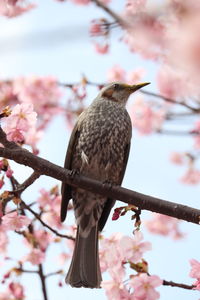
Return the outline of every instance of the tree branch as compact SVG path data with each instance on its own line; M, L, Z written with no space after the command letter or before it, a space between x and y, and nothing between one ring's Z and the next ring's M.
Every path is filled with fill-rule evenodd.
M71 236L62 234L57 231L44 222L40 217L39 214L38 214L29 207L29 205L25 205L27 204L23 201L21 201L21 205L26 209L32 213L35 217L43 226L47 228L56 235L60 237L65 238L72 240L76 240Z
M169 286L182 288L184 289L188 289L190 290L195 288L195 287L194 285L190 285L178 283L176 283L172 281L163 280L163 285Z
M182 101L180 101L180 102L170 98L164 96L159 94L155 93L145 90L141 89L140 92L147 95L162 99L163 100L167 102L172 103L178 105L180 105L192 111L192 112L199 113L200 113L200 109L198 108L193 107L186 103Z
M39 264L38 268L38 272L40 279L42 287L43 296L44 300L48 300L47 291L46 284L45 279L46 281L46 278L43 272L43 268L42 264Z
M7 148L0 147L0 156L9 159L13 160L18 163L23 165L28 166L34 170L38 173L42 175L46 175L54 178L60 181L63 181L73 186L79 187L90 191L96 193L103 195L112 199L117 199L129 204L135 205L141 209L148 210L166 215L194 223L199 224L200 220L200 210L176 203L171 202L167 201L140 193L118 186L113 186L109 184L103 183L98 181L81 175L75 174L71 171L63 168L33 154L27 150L22 148L16 144L13 148L13 142L9 142L4 139L5 134L0 127L0 142L5 145L6 143Z
M103 10L113 18L119 25L123 27L127 27L128 23L127 25L126 21L122 18L116 13L103 3L103 1L97 0L91 0L91 2L92 2L102 9Z
M40 177L40 174L34 171L22 184L18 184L17 188L13 190L13 193L20 193L20 194L28 187Z

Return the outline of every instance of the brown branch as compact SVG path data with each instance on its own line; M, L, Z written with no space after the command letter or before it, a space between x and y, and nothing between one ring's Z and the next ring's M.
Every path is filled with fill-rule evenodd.
M167 102L174 103L172 104L180 105L192 111L192 112L199 113L200 113L200 108L197 108L193 107L182 101L180 101L180 102L170 98L164 96L159 94L155 93L145 90L141 89L140 92L147 95L162 99L163 100Z
M40 176L40 174L39 173L34 171L22 184L18 184L17 188L12 191L15 195L15 193L19 194L18 193L20 194L28 187L36 181Z
M159 213L194 223L199 224L200 220L200 210L190 207L176 203L171 202L154 197L150 196L140 193L118 186L102 183L96 180L81 175L75 174L71 171L67 170L33 154L27 150L22 148L15 144L14 148L12 142L6 142L7 148L0 147L0 156L9 159L13 160L18 163L23 165L28 166L33 169L38 173L52 177L60 181L64 181L73 186L79 187L104 196L108 197L112 199L117 199L129 204L135 205L141 209L148 210ZM0 143L6 143L4 138L5 134L0 127Z
M103 3L103 1L97 0L91 0L91 2L92 2L102 9L103 10L113 18L119 25L123 27L127 27L127 25L126 21L122 18L115 12Z
M178 136L189 136L187 135L194 136L199 136L200 134L200 132L194 131L186 131L174 130L160 129L156 131L156 133L161 134L169 135Z
M191 290L195 288L195 287L194 285L190 285L178 283L176 283L172 281L163 280L163 285L174 287L178 287L180 288L187 289Z
M60 237L65 238L72 240L76 240L71 236L62 234L57 231L44 222L40 217L40 215L34 211L28 206L30 205L25 205L27 204L23 201L21 201L21 206L22 206L33 214L38 221L45 227L47 228L56 235Z
M45 275L46 278L56 275L59 275L63 273L63 271L61 270L57 270L59 271L52 272Z
M43 272L43 268L42 264L39 264L38 268L38 272L40 279L42 288L43 296L44 300L48 300L48 298L47 294L46 281L45 283L46 278Z

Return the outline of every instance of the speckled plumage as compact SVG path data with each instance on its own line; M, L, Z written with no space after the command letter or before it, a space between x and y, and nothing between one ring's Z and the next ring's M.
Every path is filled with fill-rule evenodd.
M134 91L132 86L115 83L109 85L102 89L97 97L89 107L80 115L72 133L67 152L65 163L65 168L78 170L81 174L103 182L107 181L121 186L129 154L131 135L131 120L125 108L126 102L130 94ZM66 282L76 287L100 287L101 277L98 258L98 231L102 230L105 224L111 209L115 201L94 193L78 188L71 187L63 183L62 188L62 197L61 218L62 222L66 218L67 205L70 198L72 198L74 207L76 221L78 226L78 231L73 258L66 280Z

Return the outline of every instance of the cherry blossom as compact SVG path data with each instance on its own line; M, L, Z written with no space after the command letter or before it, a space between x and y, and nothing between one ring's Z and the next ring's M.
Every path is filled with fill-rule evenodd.
M13 83L13 92L17 95L19 102L24 103L29 103L33 105L35 110L41 115L43 115L43 118L49 116L47 115L61 111L58 107L56 107L62 95L62 92L58 84L57 80L53 77L49 76L50 77L39 77L31 76L29 77L25 77L17 78Z
M153 110L152 105L151 106L147 104L142 96L137 96L139 97L135 98L133 103L130 109L131 109L130 113L133 124L133 127L137 129L138 130L140 134L144 135L152 133L152 132L160 129L164 121L165 117L165 111L162 109L157 109Z
M8 140L11 141L18 142L22 142L28 135L30 130L31 130L35 127L37 114L33 111L33 105L31 104L25 103L23 104L18 104L13 108L12 112L9 117L5 118L4 127L4 131L6 132Z
M42 263L45 259L45 253L39 249L37 248L33 248L31 252L24 257L23 260L24 262L27 261L31 263L33 265L37 265Z
M9 240L6 232L4 228L5 227L1 225L0 228L0 253L2 254L6 254L7 250L7 248Z
M141 232L140 231L136 231L134 235L134 238L132 238L128 236L124 236L120 239L119 244L119 250L123 261L130 261L134 263L138 263L141 259L143 256L144 252L151 250L151 244L148 242L143 242L143 236Z
M0 292L0 300L13 300L13 298L10 294L10 291L5 291L7 292Z
M90 0L70 0L74 3L80 5L86 5L90 3Z
M200 262L196 261L198 260L192 259L190 260L191 268L192 268L189 274L189 276L193 278L200 279Z
M136 276L132 277L129 284L134 288L133 297L134 295L134 300L154 300L159 299L160 295L159 292L156 291L155 288L161 285L162 285L162 281L158 276L154 275L149 276L145 273L143 273Z
M35 6L35 4L27 2L26 0L14 0L16 1L10 0L1 0L0 5L0 15L2 15L11 18L11 17L15 17L20 15L34 8Z
M130 294L126 287L126 286L122 285L124 284L115 280L111 280L109 281L103 281L101 285L104 288L106 292L106 296L107 296L109 300L114 300L112 299L119 300L129 300L133 299Z
M126 74L125 70L118 65L114 65L111 69L108 70L107 74L107 78L109 82L117 81L122 82L124 82L126 79Z
M63 252L61 253L60 253L56 260L59 264L60 266L61 264L61 266L65 264L68 259L71 258L71 255L68 254L64 252Z
M192 284L196 287L194 289L200 290L200 264L197 260L193 259L191 259L190 262L192 268L189 274L190 277L198 279Z
M174 218L164 215L156 213L153 213L152 215L152 219L145 221L145 224L147 228L151 233L166 236L170 236L174 239L179 239L185 236L184 235L179 229L180 221Z
M13 171L9 166L6 172L6 176L9 178L11 178L13 174Z
M180 165L182 165L184 162L184 154L176 152L172 152L174 153L171 153L170 157L170 161L175 164Z
M17 299L21 300L25 298L24 291L24 287L19 283L15 282L11 282L8 287L8 289L13 296Z
M189 168L188 168L186 172L181 178L181 182L185 184L194 185L200 182L200 171L196 169L193 167Z
M16 212L8 213L1 218L2 220L2 226L3 226L5 230L19 230L30 225L30 224L32 220L30 219L26 216L20 215L15 211Z
M94 45L94 47L97 53L102 54L107 54L109 51L109 44L107 43L103 43L103 44L95 42L93 43Z

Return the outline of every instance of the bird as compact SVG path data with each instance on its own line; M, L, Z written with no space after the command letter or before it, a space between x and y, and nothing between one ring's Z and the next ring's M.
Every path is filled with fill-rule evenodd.
M107 182L114 185L121 185L124 175L128 159L131 141L132 131L132 126L130 117L125 107L128 99L131 94L150 83L148 82L131 85L118 82L114 82L104 86L88 108L85 109L79 116L71 134L65 159L64 168L77 172L83 175L97 180L103 183ZM98 239L99 233L103 229L112 208L116 200L83 189L79 187L73 187L62 181L61 192L62 197L61 208L61 222L65 221L69 200L72 198L77 228L74 250L70 267L66 277L65 282L73 287L100 288L102 279L100 269L98 249Z

